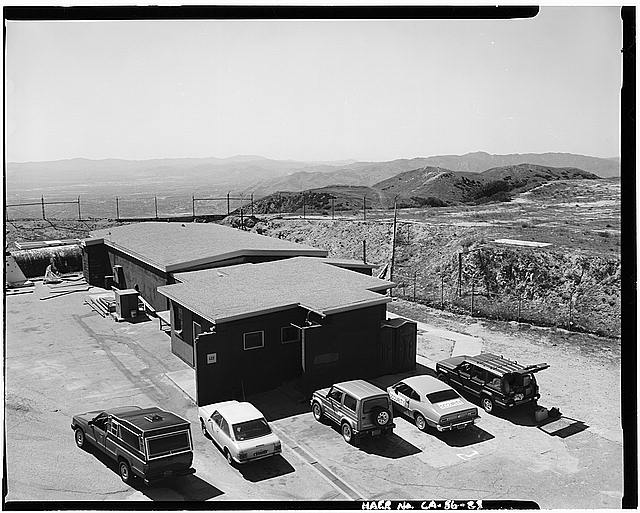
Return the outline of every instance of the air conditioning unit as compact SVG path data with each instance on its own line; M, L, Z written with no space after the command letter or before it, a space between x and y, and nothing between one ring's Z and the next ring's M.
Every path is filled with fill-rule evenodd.
M123 319L131 319L137 316L138 312L138 300L139 292L134 289L127 289L119 290L114 290L115 296L117 317Z

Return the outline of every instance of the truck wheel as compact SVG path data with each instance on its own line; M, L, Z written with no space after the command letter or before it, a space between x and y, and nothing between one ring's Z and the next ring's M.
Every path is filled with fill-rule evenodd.
M416 412L415 417L415 423L419 430L424 432L427 428L427 423L425 419L422 414Z
M344 439L347 443L351 444L353 441L353 434L352 429L348 422L343 422L341 426L341 432Z
M488 396L484 396L481 401L482 406L484 410L488 413L491 413L494 407L494 403L492 399Z
M389 423L391 419L391 415L389 411L381 407L373 408L372 414L373 420L376 425L380 427L384 427Z
M74 435L76 445L80 448L84 448L85 444L85 436L83 430L80 428L76 428L75 433L75 437Z
M315 420L320 422L323 418L324 414L323 415L322 409L319 403L315 402L314 401L312 408L312 412L315 419Z
M132 477L131 470L130 466L126 460L120 460L118 467L120 476L122 480L125 484L130 484Z

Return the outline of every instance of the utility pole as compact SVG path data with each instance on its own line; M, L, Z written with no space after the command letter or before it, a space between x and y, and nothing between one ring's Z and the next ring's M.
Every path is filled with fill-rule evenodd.
M393 283L394 275L395 251L396 241L397 216L397 196L394 200L394 216L393 229L392 244L392 248L390 268L390 282L391 280ZM390 295L392 295L392 289L388 289L390 290Z

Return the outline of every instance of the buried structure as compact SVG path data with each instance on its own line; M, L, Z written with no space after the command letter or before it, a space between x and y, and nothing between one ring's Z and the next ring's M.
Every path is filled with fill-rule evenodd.
M310 389L347 379L368 377L415 368L417 327L413 321L386 320L386 305L391 299L384 294L393 283L332 265L320 258L298 257L284 260L255 264L243 264L223 268L176 274L178 283L161 287L157 290L170 300L172 351L196 369L196 402L201 405L274 388L286 380L302 378Z

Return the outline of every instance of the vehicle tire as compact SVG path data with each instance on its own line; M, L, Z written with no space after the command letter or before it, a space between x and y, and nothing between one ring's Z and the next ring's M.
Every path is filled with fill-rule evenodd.
M438 379L443 382L448 384L449 383L449 379L448 378L445 374L441 373L440 372L437 376L437 380Z
M425 432L427 429L427 425L428 427L426 420L422 414L418 413L416 413L414 417L415 423L419 430Z
M373 421L377 426L382 427L386 426L390 422L392 417L390 412L386 409L379 407L373 408L372 415Z
M352 428L348 422L343 422L341 426L341 432L344 439L347 443L352 444L354 440Z
M235 466L235 462L232 457L230 452L226 447L224 450L224 454L227 461L231 466Z
M85 448L85 436L83 431L80 427L75 429L75 434L74 436L76 445L80 448Z
M125 484L129 484L131 481L133 476L132 475L130 466L126 460L120 460L118 464L118 468L119 474L122 480Z
M324 416L324 415L321 407L319 403L315 402L314 402L312 406L312 412L314 417L316 421L321 422Z
M493 411L494 407L494 403L492 399L488 396L484 396L481 400L481 404L483 408L487 413L491 413Z
M208 439L209 437L209 435L206 429L206 427L204 422L201 418L200 421L200 422L202 433L204 436L204 437Z

